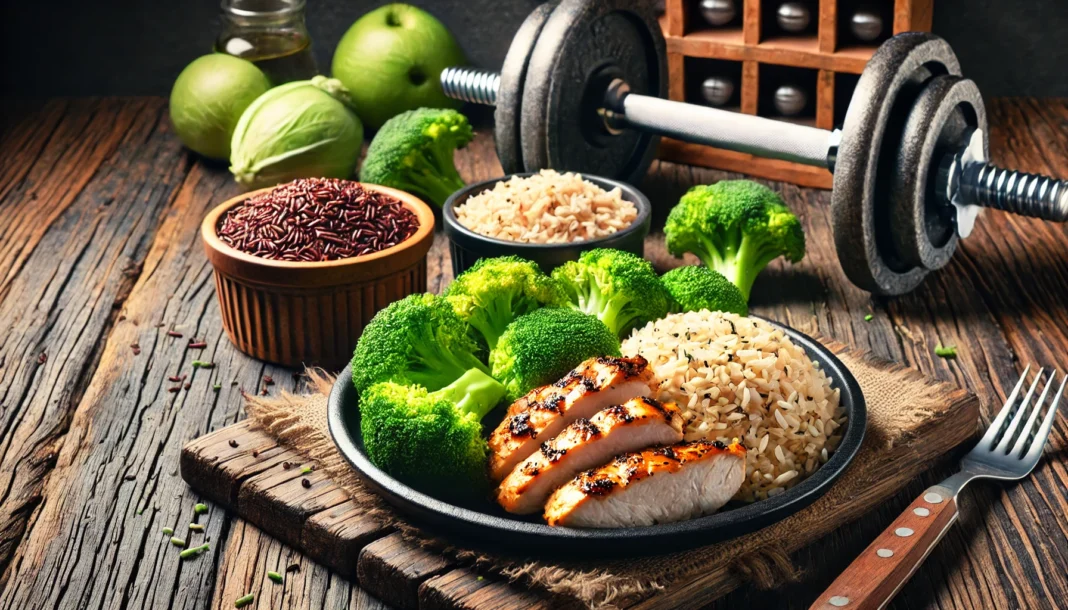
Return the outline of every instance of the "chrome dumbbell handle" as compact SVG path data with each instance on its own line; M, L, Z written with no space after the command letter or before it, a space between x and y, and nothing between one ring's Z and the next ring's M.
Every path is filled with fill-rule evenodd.
M820 167L829 167L828 154L836 137L830 131L702 106L631 93L623 81L614 81L606 94L607 122L615 129L629 127L682 140L755 155L759 157L780 159ZM500 77L496 73L462 68L448 68L442 72L441 81L445 94L452 98L478 104L495 105Z
M623 82L614 82L606 93L605 118L610 128L632 127L689 142L704 144L766 158L772 158L832 169L841 133L761 117L630 93ZM952 193L946 193L946 203L962 204L1000 209L1013 213L1058 222L1068 222L1068 182L1050 177L1007 170L985 162L964 163ZM497 73L452 66L441 73L441 83L446 96L473 103L495 106L500 79ZM970 225L961 234L970 233Z
M620 127L627 126L689 142L708 145L765 158L772 158L821 167L830 167L836 134L828 130L708 107L627 92L625 83L616 80L610 85L606 100L609 121Z

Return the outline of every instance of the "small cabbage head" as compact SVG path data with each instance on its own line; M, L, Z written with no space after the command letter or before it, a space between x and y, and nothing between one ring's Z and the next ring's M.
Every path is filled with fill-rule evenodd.
M232 136L242 114L253 102L270 88L270 83L260 69L247 60L223 54L210 54L194 60L180 73L173 86L169 101L170 117L176 133L186 147L210 159L225 160L230 157Z
M363 138L363 125L351 107L346 89L335 79L317 76L308 81L296 81L272 89L255 100L243 113L234 132L231 144L230 170L238 182L247 188L262 188L305 177L346 178L351 176L358 162Z

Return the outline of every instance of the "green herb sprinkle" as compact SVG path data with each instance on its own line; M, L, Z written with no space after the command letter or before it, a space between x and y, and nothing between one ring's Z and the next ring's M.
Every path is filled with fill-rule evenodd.
M198 556L199 555L210 548L210 544L206 543L202 545L183 550L179 555L181 559L186 559Z
M954 346L942 346L941 344L937 344L934 351L936 355L943 358L951 359L957 357L957 348Z

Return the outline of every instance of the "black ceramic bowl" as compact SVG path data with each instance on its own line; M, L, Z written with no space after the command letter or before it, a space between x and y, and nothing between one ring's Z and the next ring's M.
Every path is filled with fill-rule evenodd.
M538 244L522 243L488 237L477 233L462 225L456 217L455 208L472 196L494 187L496 183L518 176L527 177L533 173L517 173L469 185L451 195L442 208L444 231L449 240L454 275L458 275L473 265L478 259L509 255L515 255L536 262L547 274L563 263L577 259L582 252L596 248L613 248L628 251L640 256L644 256L644 240L650 229L651 205L647 197L637 189L629 184L583 173L583 178L608 191L617 188L621 189L623 199L632 202L638 210L638 216L630 226L614 234L593 240L558 244Z
M845 408L848 418L840 445L827 462L805 480L773 497L749 504L731 503L715 514L690 520L644 527L613 529L586 529L548 526L536 515L525 517L508 514L490 499L474 492L462 497L445 500L416 490L374 466L364 452L356 390L352 384L350 368L346 368L333 387L328 403L328 421L331 434L340 452L360 474L364 482L408 519L456 541L479 547L531 554L573 557L615 557L657 554L714 543L751 533L797 512L823 495L843 472L861 448L866 426L866 405L859 386L850 372L824 345L795 330L777 324L828 374L834 387L840 389L840 404ZM494 426L501 420L504 409L498 409L484 418L483 424Z

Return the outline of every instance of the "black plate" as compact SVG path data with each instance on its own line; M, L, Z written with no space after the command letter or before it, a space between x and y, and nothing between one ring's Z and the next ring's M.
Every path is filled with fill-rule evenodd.
M363 449L357 396L348 367L338 378L329 397L328 415L330 432L341 453L362 476L364 481L402 514L420 525L452 538L475 546L507 548L524 554L543 553L590 556L655 554L714 543L753 532L799 511L821 496L843 472L859 450L865 433L866 421L865 401L856 380L840 361L820 343L795 330L769 321L779 327L831 377L833 387L840 389L840 401L849 417L840 446L818 470L802 482L776 496L750 504L729 505L716 514L686 521L634 528L606 529L587 529L547 526L538 515L524 518L509 514L488 499L473 498L462 506L435 498L414 489L385 473L370 462Z

